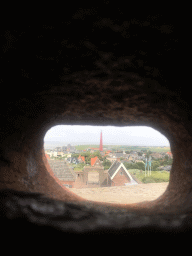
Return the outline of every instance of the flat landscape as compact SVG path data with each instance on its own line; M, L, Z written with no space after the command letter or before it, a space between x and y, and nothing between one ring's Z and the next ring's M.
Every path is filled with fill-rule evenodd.
M111 203L120 203L125 204L136 203L144 201L149 201L157 199L160 196L164 193L167 187L169 182L164 182L162 183L153 183L141 184L125 186L108 187L88 188L76 189L78 188L70 188L71 191L84 198L88 200Z

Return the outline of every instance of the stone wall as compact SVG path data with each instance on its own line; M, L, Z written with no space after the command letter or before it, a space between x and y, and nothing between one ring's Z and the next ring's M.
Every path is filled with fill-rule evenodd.
M102 7L82 9L75 6L64 8L61 18L62 22L33 22L28 25L26 21L17 26L1 29L1 74L0 82L2 90L1 99L0 156L0 189L12 189L1 194L3 208L8 212L8 216L24 216L35 216L30 207L34 207L30 200L37 203L36 211L43 211L43 201L31 193L40 193L48 198L47 204L52 205L53 213L59 218L60 211L54 199L62 201L64 207L73 213L71 230L79 232L83 231L83 220L77 227L75 223L75 206L65 206L66 201L77 204L79 216L85 216L88 230L94 229L92 223L100 229L105 230L109 227L120 230L132 230L130 224L130 218L139 220L136 226L139 231L142 226L142 232L147 232L147 227L160 227L163 222L166 230L174 229L175 222L179 223L181 232L186 225L190 226L189 215L192 205L191 201L192 181L192 106L188 91L191 78L189 66L191 44L188 39L190 28L190 23L185 21L176 10L156 15L148 15L144 12L130 10L126 7L110 6L106 0ZM163 195L155 201L123 206L125 211L141 213L141 215L130 215L125 226L122 218L118 217L121 224L115 220L109 223L106 216L95 212L95 220L101 220L103 228L89 217L94 211L80 206L80 202L89 204L85 200L72 193L59 182L54 176L48 165L43 146L45 133L55 125L63 124L102 125L127 126L149 126L156 129L168 138L173 156L173 164L171 169L169 186ZM47 224L54 223L50 216L49 221L41 222L43 218L35 217L34 222ZM18 205L22 205L22 197L27 198L25 202L26 207L22 206L20 211ZM63 227L67 227L67 221L63 217ZM92 205L99 210L100 204L96 203ZM153 214L159 217L159 221L154 220ZM166 221L167 213L171 222ZM114 205L117 210L123 207ZM187 214L179 217L175 214ZM145 218L143 214L152 215ZM80 214L86 211L85 215Z

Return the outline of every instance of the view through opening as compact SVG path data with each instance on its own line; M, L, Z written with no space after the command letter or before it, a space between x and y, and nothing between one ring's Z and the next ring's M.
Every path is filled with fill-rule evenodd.
M118 203L127 204L153 200L158 198L167 188L173 160L169 142L165 136L151 127L143 126L124 127L106 126L65 125L59 125L51 128L46 134L44 138L44 147L46 156L53 173L61 180L62 184L78 195L86 199L96 201L111 203Z

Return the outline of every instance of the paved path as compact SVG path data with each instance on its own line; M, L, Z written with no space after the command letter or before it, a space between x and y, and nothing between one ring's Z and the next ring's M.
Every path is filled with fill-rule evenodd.
M70 190L80 196L86 199L96 201L102 202L117 203L127 204L130 203L135 203L145 201L150 201L155 199L162 195L166 189L168 185L168 181L163 183L157 183L139 184L128 186L107 187L93 188L81 188L83 189L71 188Z

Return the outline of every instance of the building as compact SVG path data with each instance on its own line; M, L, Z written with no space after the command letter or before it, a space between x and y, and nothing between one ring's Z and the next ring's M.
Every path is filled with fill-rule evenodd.
M172 165L168 165L166 166L162 166L158 167L159 170L168 171L170 171L172 167Z
M61 152L62 151L62 147L56 147L55 150L57 152Z
M53 151L49 152L45 152L51 157L58 157L58 152L56 151Z
M75 152L76 151L75 147L70 144L68 144L67 147L67 151L70 152Z
M78 159L80 163L84 162L85 164L85 156L83 156L79 155Z
M108 177L107 184L110 186L123 186L127 183L131 183L133 180L132 176L130 174L124 165L124 164L119 161L115 161L111 166L108 171Z
M127 157L127 155L123 153L114 153L114 156L117 158L123 157L123 158Z
M101 166L101 163L98 157L96 156L97 157L91 158L91 166L99 166L97 165Z
M154 153L151 154L152 158L157 159L163 158L163 155L159 153L154 152Z
M173 158L172 153L171 152L167 152L166 154L169 158Z
M127 157L128 161L134 161L133 157L130 155Z
M64 157L66 155L62 152L57 152L57 157Z
M59 160L49 160L48 158L48 162L54 174L62 183L64 185L67 187L74 187L74 185L76 178L76 174L73 170L67 163L66 161Z
M62 149L63 153L65 151L67 151L67 146L63 146Z
M83 173L82 175L84 184L85 184L89 187L98 187L103 186L103 183L107 176L106 172L105 174L104 172L104 168L98 157L93 157L95 158L91 158L91 166L85 166L83 169ZM95 177L95 180L93 180L93 177Z
M68 163L78 164L79 162L79 160L75 157L68 157L67 160Z
M107 150L105 153L106 156L110 154L112 151L111 150Z
M116 160L116 158L110 157L106 157L107 160L111 162L115 162Z

